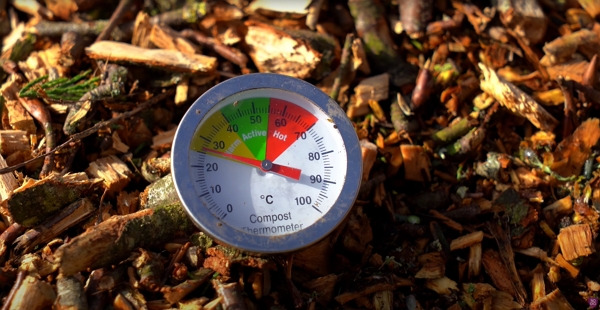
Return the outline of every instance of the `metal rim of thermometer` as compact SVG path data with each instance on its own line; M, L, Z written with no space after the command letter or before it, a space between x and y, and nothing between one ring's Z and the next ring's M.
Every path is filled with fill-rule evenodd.
M236 77L220 83L209 90L194 102L179 124L172 147L172 172L177 193L192 220L204 232L216 239L235 248L254 253L283 253L298 250L317 242L331 232L346 216L354 203L361 181L362 168L360 147L354 128L338 104L313 85L295 78L269 73L259 73Z

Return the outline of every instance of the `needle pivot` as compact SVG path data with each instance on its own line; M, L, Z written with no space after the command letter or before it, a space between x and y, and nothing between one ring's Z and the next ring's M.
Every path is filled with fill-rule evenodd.
M270 161L265 159L265 160L262 161L261 166L262 170L266 171L270 171L272 169L273 165L274 164Z

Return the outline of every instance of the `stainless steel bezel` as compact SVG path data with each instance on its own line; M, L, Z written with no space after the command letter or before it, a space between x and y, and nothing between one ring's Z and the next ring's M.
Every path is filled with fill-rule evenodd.
M190 218L202 231L215 239L235 248L249 252L265 254L290 252L302 249L324 238L347 216L355 200L360 186L362 174L362 162L359 142L353 126L344 112L335 101L310 83L291 77L270 73L257 73L232 78L218 84L199 97L191 106L179 124L173 143L171 157L171 169L176 190ZM252 89L279 89L292 92L300 95L317 106L332 119L340 134L346 149L347 165L345 181L339 196L335 203L328 212L323 215L319 221L301 231L281 236L264 236L249 234L229 226L219 220L206 208L201 204L194 189L189 171L191 165L188 154L193 135L196 131L199 123L216 104L237 93Z

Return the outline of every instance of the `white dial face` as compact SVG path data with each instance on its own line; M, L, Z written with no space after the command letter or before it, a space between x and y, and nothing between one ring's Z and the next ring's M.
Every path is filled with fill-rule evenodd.
M188 152L191 178L197 199L214 215L215 220L247 234L267 236L280 236L294 233L307 228L321 219L332 207L341 193L347 171L347 157L341 134L332 121L318 106L298 94L278 89L255 89L240 92L221 101L212 108L198 125L192 139Z

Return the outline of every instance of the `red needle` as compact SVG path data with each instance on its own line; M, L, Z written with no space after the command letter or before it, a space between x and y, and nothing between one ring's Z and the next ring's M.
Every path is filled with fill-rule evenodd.
M269 172L275 173L295 180L299 180L301 175L301 170L299 169L272 163L267 160L262 161L241 156L218 151L206 148L203 148L203 151L217 155L223 157L255 167L259 168L264 171Z

